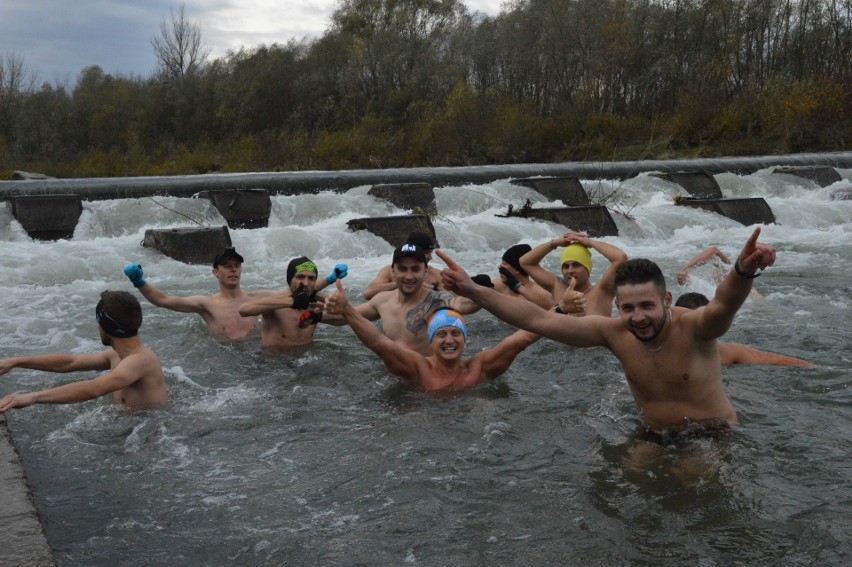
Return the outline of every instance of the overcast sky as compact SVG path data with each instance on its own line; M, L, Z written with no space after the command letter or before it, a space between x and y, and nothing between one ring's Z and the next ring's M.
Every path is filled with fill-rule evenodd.
M0 0L0 54L5 60L11 53L23 61L27 70L36 74L41 81L74 84L80 71L88 66L98 65L108 74L150 76L156 66L150 40L159 34L160 23L169 18L170 10L178 11L181 2L164 0ZM203 38L210 50L211 58L221 57L229 50L319 36L324 33L338 0L184 0L186 16L200 26ZM462 0L469 10L496 15L503 0Z

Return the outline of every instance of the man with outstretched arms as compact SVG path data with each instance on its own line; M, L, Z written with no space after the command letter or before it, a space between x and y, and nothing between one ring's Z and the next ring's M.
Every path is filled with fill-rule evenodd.
M726 428L737 421L737 414L723 391L718 339L728 330L736 313L747 297L757 273L775 262L775 248L756 242L761 228L756 228L739 254L734 269L720 285L713 300L703 309L694 311L671 306L671 295L666 289L663 274L655 263L645 259L632 259L619 268L615 280L618 318L589 315L579 318L565 316L531 306L529 302L501 295L473 283L464 271L449 258L439 252L448 267L441 274L448 289L474 300L484 308L511 324L576 347L604 346L610 349L622 364L633 396L640 410L645 430L658 434L684 431L690 426Z
M138 264L131 264L125 267L124 272L134 285L150 303L176 312L195 313L201 316L211 333L222 338L233 340L243 339L259 327L257 317L250 318L240 315L240 306L249 301L274 293L266 290L246 292L240 288L241 270L244 259L232 246L225 249L214 258L212 272L219 285L219 291L209 296L191 296L183 297L166 294L145 281L142 266Z
M325 305L330 312L342 315L364 345L381 357L388 370L401 378L402 382L408 385L421 387L427 391L455 391L467 388L492 380L507 371L516 356L540 337L536 334L525 331L517 331L492 348L480 351L467 360L463 357L468 333L463 316L455 310L442 308L432 314L428 320L427 335L430 351L426 356L412 350L382 334L373 323L362 316L356 307L350 304L340 282L337 282L337 293L331 295Z
M123 405L130 409L142 409L166 403L168 397L160 362L156 354L143 344L138 336L138 330L142 321L142 311L138 301L132 294L122 291L103 291L95 310L95 314L102 343L110 348L98 353L76 355L72 354L43 355L7 358L0 361L0 376L17 367L60 373L94 370L109 370L109 372L93 379L76 382L46 390L5 396L0 402L0 413L13 408L24 408L36 403L68 404L86 401L112 393L114 403Z
M532 249L520 258L520 264L533 280L551 293L554 303L560 299L572 278L576 279L575 289L586 294L585 315L611 316L615 288L614 281L616 270L627 261L627 255L620 249L612 245L588 238L584 233L569 232L561 237L542 244ZM591 285L590 278L592 267L592 256L590 250L595 250L607 259L610 264L597 284ZM547 254L563 246L560 262L562 277L557 276L542 268L540 264Z
M469 314L478 310L479 306L469 299L457 296L445 291L437 291L423 285L426 276L427 262L425 251L415 244L406 244L394 250L391 264L392 276L396 285L394 290L381 292L368 301L355 307L359 313L370 321L381 319L384 333L390 339L425 356L429 355L431 351L426 331L428 316L439 308L449 307L463 314Z
M492 287L501 294L520 296L544 308L550 308L553 304L551 293L532 280L520 264L520 259L523 255L531 250L531 246L527 244L517 244L507 249L502 256L498 266L499 278L493 280L486 274L479 274L472 277L474 282L487 287Z
M338 264L333 273L328 276L318 285L317 277L318 271L316 264L304 255L293 259L288 265L285 277L289 288L281 292L274 292L242 303L239 308L239 314L246 318L262 316L261 333L263 348L272 351L279 351L309 344L312 340L316 325L322 318L322 312L312 309L323 302L324 298L317 295L318 288L322 288L348 274L348 267L344 264Z

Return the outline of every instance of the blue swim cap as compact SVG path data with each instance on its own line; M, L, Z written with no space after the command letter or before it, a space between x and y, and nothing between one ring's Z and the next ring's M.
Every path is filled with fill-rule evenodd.
M435 312L430 318L427 331L428 337L428 341L431 343L435 333L441 328L449 326L457 328L461 330L466 342L467 336L467 330L465 322L461 314L454 310L445 308Z

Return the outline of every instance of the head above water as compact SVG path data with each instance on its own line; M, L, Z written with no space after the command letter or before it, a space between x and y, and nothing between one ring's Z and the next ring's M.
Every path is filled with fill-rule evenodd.
M620 286L631 285L638 285L650 282L654 284L661 296L665 294L667 290L664 276L661 270L657 264L650 260L642 258L634 258L619 266L615 275L615 286L617 291Z
M520 258L532 249L530 245L526 244L517 244L507 249L501 257L501 260L525 276L529 275L522 267L520 263Z
M101 293L101 298L95 309L96 319L101 329L108 335L115 338L129 338L137 335L142 322L142 313L141 306L134 295L124 291L107 291Z
M689 292L681 295L675 303L675 306L691 309L695 309L709 304L709 300L705 295L695 292Z
M467 330L465 321L462 315L457 311L448 308L444 308L435 312L430 316L427 331L428 341L431 343L436 332L440 329L446 327L451 327L459 329L462 333L466 342L467 338Z
M301 272L310 271L317 275L318 275L318 270L314 262L305 256L301 256L291 260L287 267L286 280L287 284L290 285L295 275Z
M213 261L213 268L215 269L219 266L224 265L233 260L241 264L245 261L239 253L237 253L234 247L227 247L215 257Z
M585 245L575 242L565 247L561 255L560 266L562 266L568 262L576 262L582 265L591 275L592 269L592 258L591 253Z

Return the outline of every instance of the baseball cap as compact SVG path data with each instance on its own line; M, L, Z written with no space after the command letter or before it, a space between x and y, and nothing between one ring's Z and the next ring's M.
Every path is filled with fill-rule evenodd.
M422 248L415 244L407 243L395 249L393 254L392 265L396 264L402 257L410 256L425 264L427 262L425 253Z
M226 248L216 256L213 262L213 268L216 268L217 266L226 264L229 260L237 260L241 265L244 261L243 257L239 253L238 254L233 246Z

